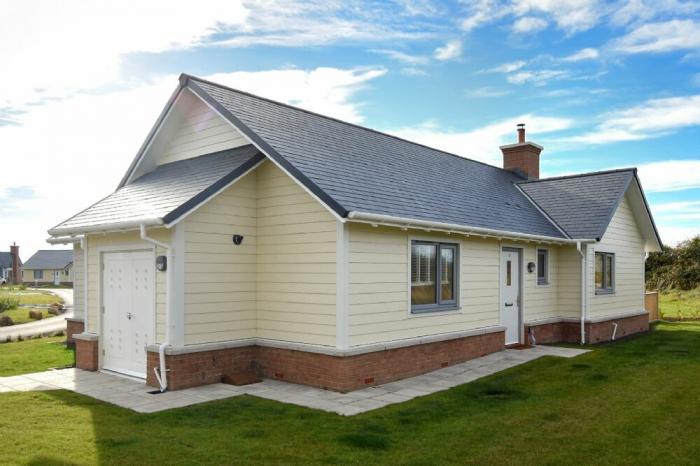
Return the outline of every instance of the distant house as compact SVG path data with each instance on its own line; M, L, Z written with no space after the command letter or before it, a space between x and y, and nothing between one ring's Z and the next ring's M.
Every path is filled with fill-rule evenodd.
M502 146L503 168L492 166L185 75L115 193L49 230L51 243L74 243L76 267L75 313L84 319L82 333L75 335L79 369L104 369L139 377L163 389L176 389L220 381L223 375L256 370L261 376L344 391L408 377L516 345L565 341L597 344L649 329L649 317L644 308L644 256L662 247L635 168L539 179L541 146L526 140L525 127L519 126L517 142Z
M22 262L19 256L19 246L14 244L10 246L10 252L0 252L0 284L9 283L14 283L13 277L21 278ZM17 272L13 274L13 268L16 268Z
M73 281L73 250L39 250L24 264L22 278L24 283L32 283L43 284L52 283L56 285L72 285Z

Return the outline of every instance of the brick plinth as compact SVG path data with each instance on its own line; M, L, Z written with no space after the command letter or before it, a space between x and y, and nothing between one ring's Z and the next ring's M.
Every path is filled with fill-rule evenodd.
M72 337L76 334L84 332L84 322L82 319L66 318L67 325L66 328L66 345L70 347L75 347L75 339Z
M585 327L586 343L593 344L611 341L614 328L613 323L617 323L616 340L637 333L644 332L649 330L649 318L647 314L608 320L599 322L586 322ZM580 342L580 324L573 322L558 322L539 325L526 326L525 330L533 333L538 344L564 342Z
M173 390L219 382L223 374L252 369L256 370L260 376L344 392L414 376L504 349L504 331L486 334L349 356L334 356L302 351L261 346L251 346L173 355L166 355L169 388ZM154 386L158 384L152 369L158 366L159 354L149 350L147 362L147 384Z
M91 371L95 371L99 369L98 356L98 341L95 339L83 339L78 336L74 337L76 348L76 367L80 369Z

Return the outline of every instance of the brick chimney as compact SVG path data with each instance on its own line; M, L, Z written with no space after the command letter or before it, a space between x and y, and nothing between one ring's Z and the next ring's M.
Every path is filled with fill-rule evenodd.
M506 145L500 147L503 154L503 168L507 170L512 171L528 179L539 179L540 154L544 147L532 142L526 141L525 132L525 124L521 123L517 125L518 143Z
M19 247L14 243L10 247L10 251L12 258L12 282L16 285L21 284L22 276L21 278L20 267Z

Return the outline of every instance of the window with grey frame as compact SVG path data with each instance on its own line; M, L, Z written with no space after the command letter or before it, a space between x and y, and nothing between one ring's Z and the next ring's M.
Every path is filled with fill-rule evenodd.
M615 253L595 252L595 288L596 294L607 294L614 293L614 288L615 282L614 278L615 270Z
M546 249L537 249L537 285L549 285L549 251Z
M33 274L34 279L43 279L43 270L35 270L34 269Z
M411 241L411 313L420 313L453 309L458 306L458 244L423 241Z

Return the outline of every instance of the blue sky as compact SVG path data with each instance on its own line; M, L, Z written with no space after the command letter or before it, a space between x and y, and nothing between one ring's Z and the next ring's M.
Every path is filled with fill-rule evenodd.
M0 19L0 53L6 65L0 78L0 223L0 251L16 240L25 259L37 248L45 248L46 229L112 192L174 87L179 73L186 72L497 165L501 163L498 145L515 141L515 122L526 122L530 139L543 145L542 172L546 176L637 165L664 242L672 244L700 232L700 18L700 2L673 0L643 1L549 0L432 2L428 0L372 2L334 1L199 2L195 10L183 3L154 0L136 11L123 4L38 1L15 2Z

